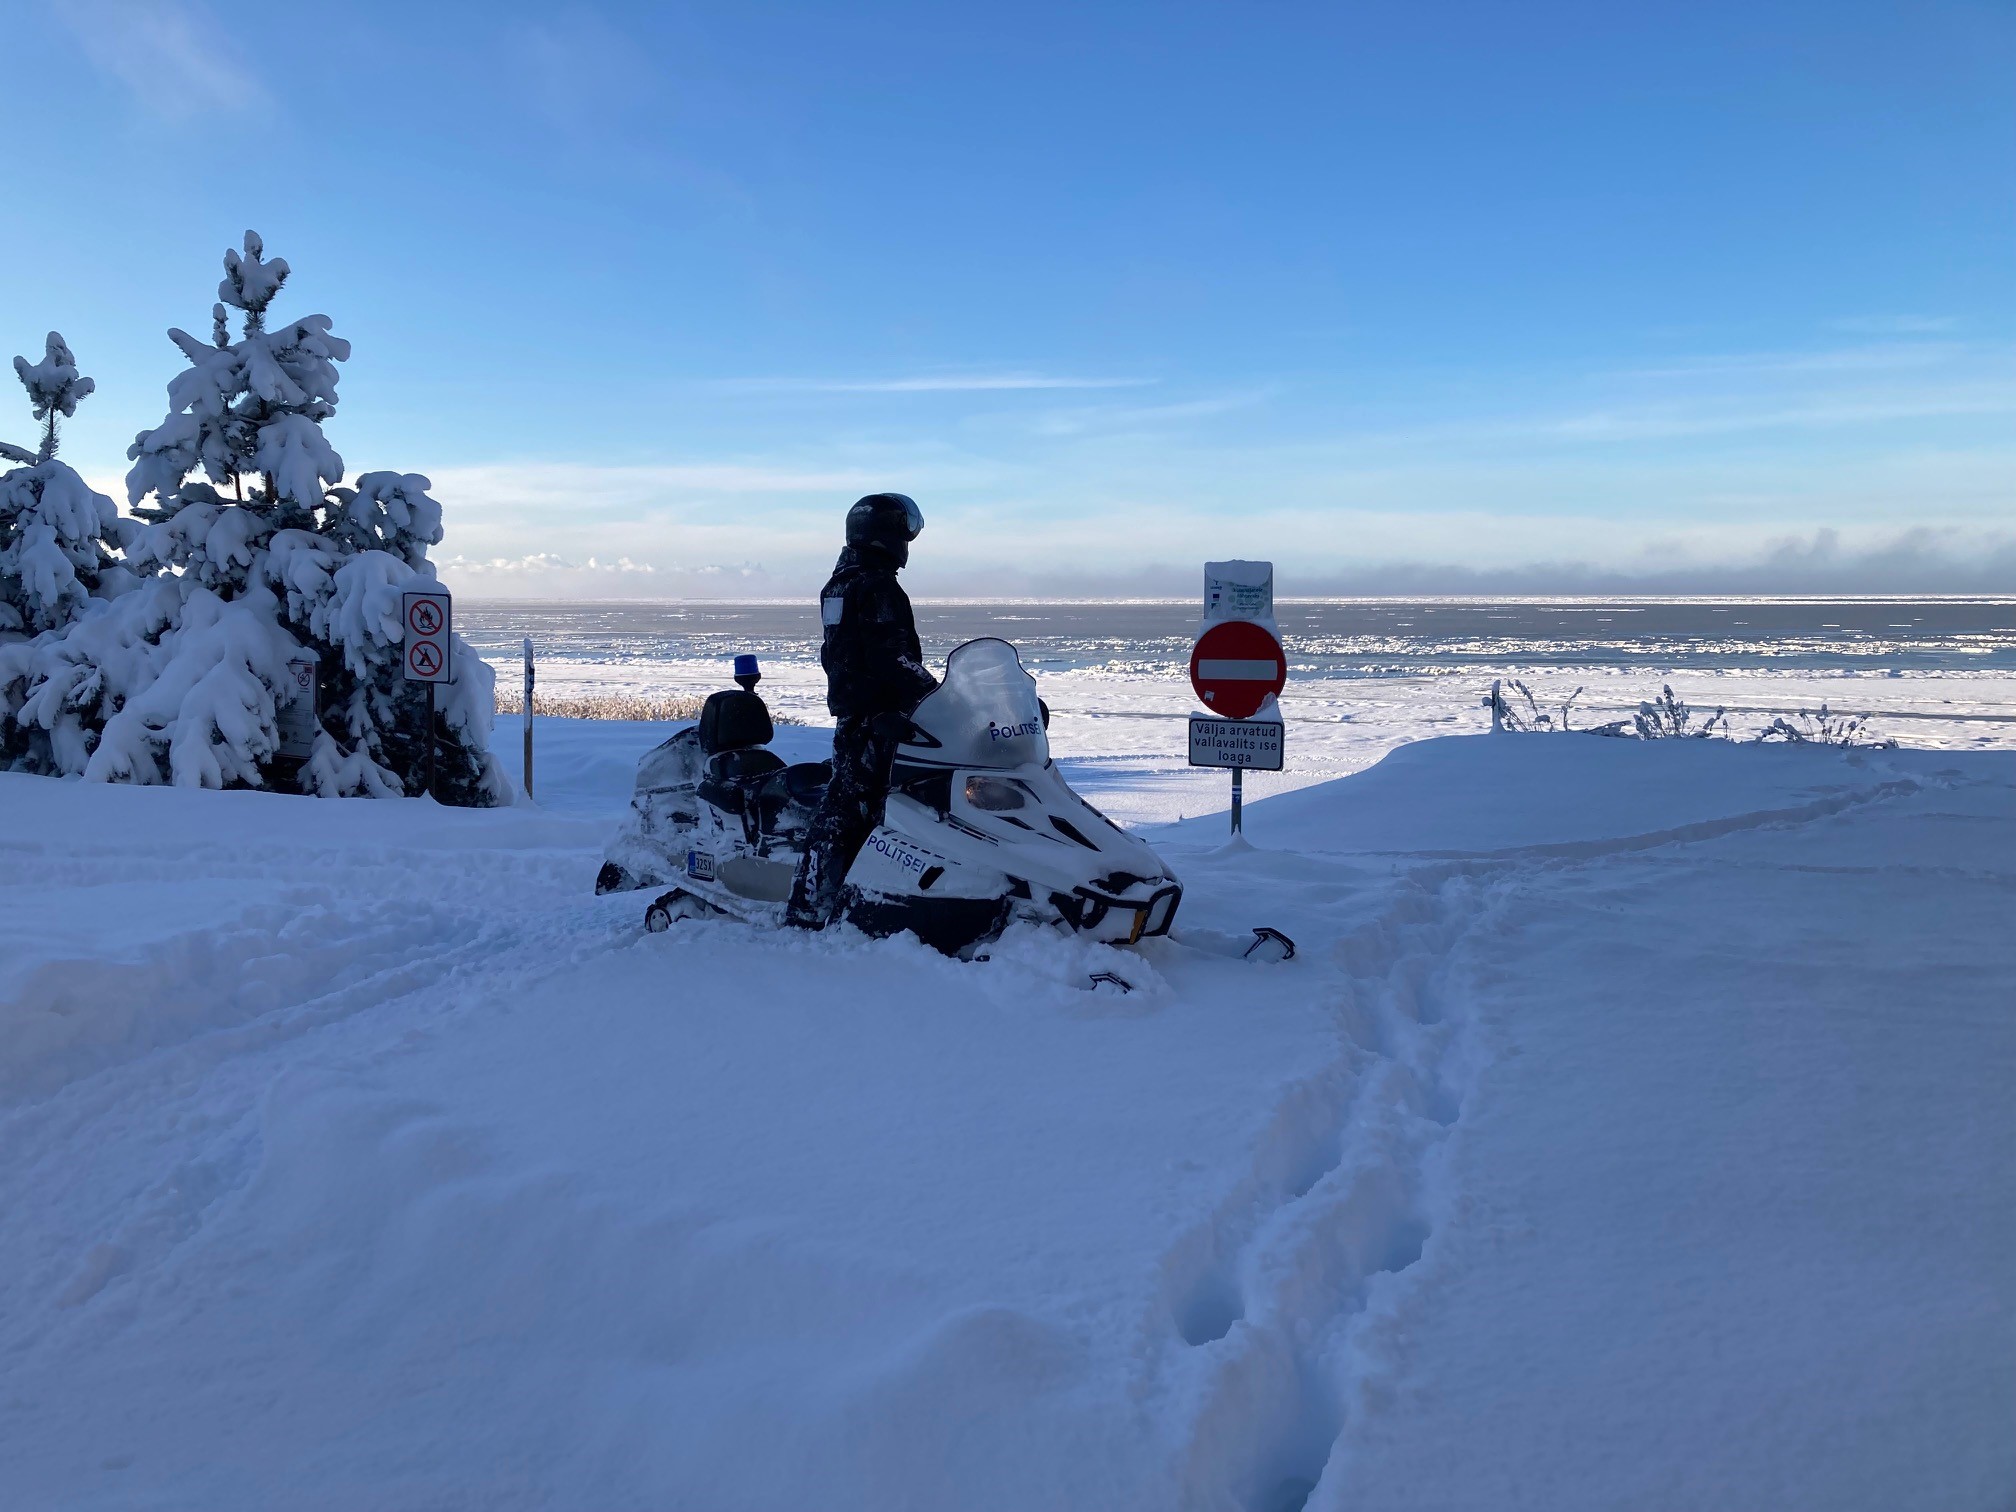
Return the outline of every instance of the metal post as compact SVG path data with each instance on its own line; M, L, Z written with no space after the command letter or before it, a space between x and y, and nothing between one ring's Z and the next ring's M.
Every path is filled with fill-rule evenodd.
M1501 680L1494 680L1489 701L1491 710L1491 728L1493 733L1501 733L1503 729L1503 704L1501 690Z
M430 681L426 684L427 766L427 794L431 797L435 794L437 772L436 699L434 682Z
M1234 766L1231 770L1232 778L1231 821L1231 833L1236 836L1243 834L1243 767Z
M533 794L533 771L534 761L533 716L535 677L533 643L530 636L523 638L523 732L523 791L529 800Z

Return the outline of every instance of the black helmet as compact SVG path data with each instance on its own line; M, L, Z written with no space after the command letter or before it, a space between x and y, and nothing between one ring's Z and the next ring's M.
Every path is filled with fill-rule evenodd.
M897 493L878 493L863 497L850 508L846 525L846 542L851 547L877 549L892 557L899 567L907 563L908 545L923 529L922 511L909 496Z

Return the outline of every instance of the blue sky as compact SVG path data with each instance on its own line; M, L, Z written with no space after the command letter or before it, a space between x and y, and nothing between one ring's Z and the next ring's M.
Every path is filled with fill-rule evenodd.
M426 471L447 508L449 580L469 592L632 596L800 592L824 574L844 504L871 487L912 491L931 519L912 576L926 593L1187 590L1206 556L1272 555L1285 592L1586 587L2016 589L2016 7L2003 0L1801 4L356 5L242 9L177 0L0 1L14 188L0 242L0 347L31 352L58 326L101 389L72 427L65 454L109 490L178 363L164 328L204 329L222 250L250 225L296 270L281 309L327 312L356 347L331 435L353 468Z

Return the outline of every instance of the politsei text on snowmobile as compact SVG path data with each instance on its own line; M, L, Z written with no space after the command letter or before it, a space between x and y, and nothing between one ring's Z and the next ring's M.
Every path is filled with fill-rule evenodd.
M910 931L943 951L960 952L993 939L1015 919L1057 925L1098 941L1125 945L1168 933L1182 895L1182 885L1151 847L1114 825L1073 791L1051 761L1043 707L1013 645L984 637L951 651L942 684L914 709L896 747L884 815L847 872L839 916L874 937ZM719 911L758 923L780 923L811 820L831 772L827 762L789 765L767 748L774 735L768 709L755 691L753 657L740 688L710 695L697 725L677 732L640 762L630 816L610 847L596 884L598 892L662 889L647 911L647 927L662 929L679 917Z

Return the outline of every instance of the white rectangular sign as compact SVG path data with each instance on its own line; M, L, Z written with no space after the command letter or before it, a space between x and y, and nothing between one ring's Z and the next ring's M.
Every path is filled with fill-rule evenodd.
M1271 562L1237 560L1206 563L1203 623L1207 626L1224 620L1244 620L1272 626L1274 619L1273 567Z
M280 756L305 760L312 755L314 739L319 730L319 713L318 664L314 659L294 658L287 663L288 680L276 710L276 721L280 742Z
M452 620L451 597L445 590L435 588L422 591L407 591L403 596L404 636L403 676L408 682L445 683L452 680L451 650Z
M1278 719L1231 720L1192 715L1189 721L1189 765L1203 767L1244 768L1272 771L1282 771L1284 758L1284 726Z

